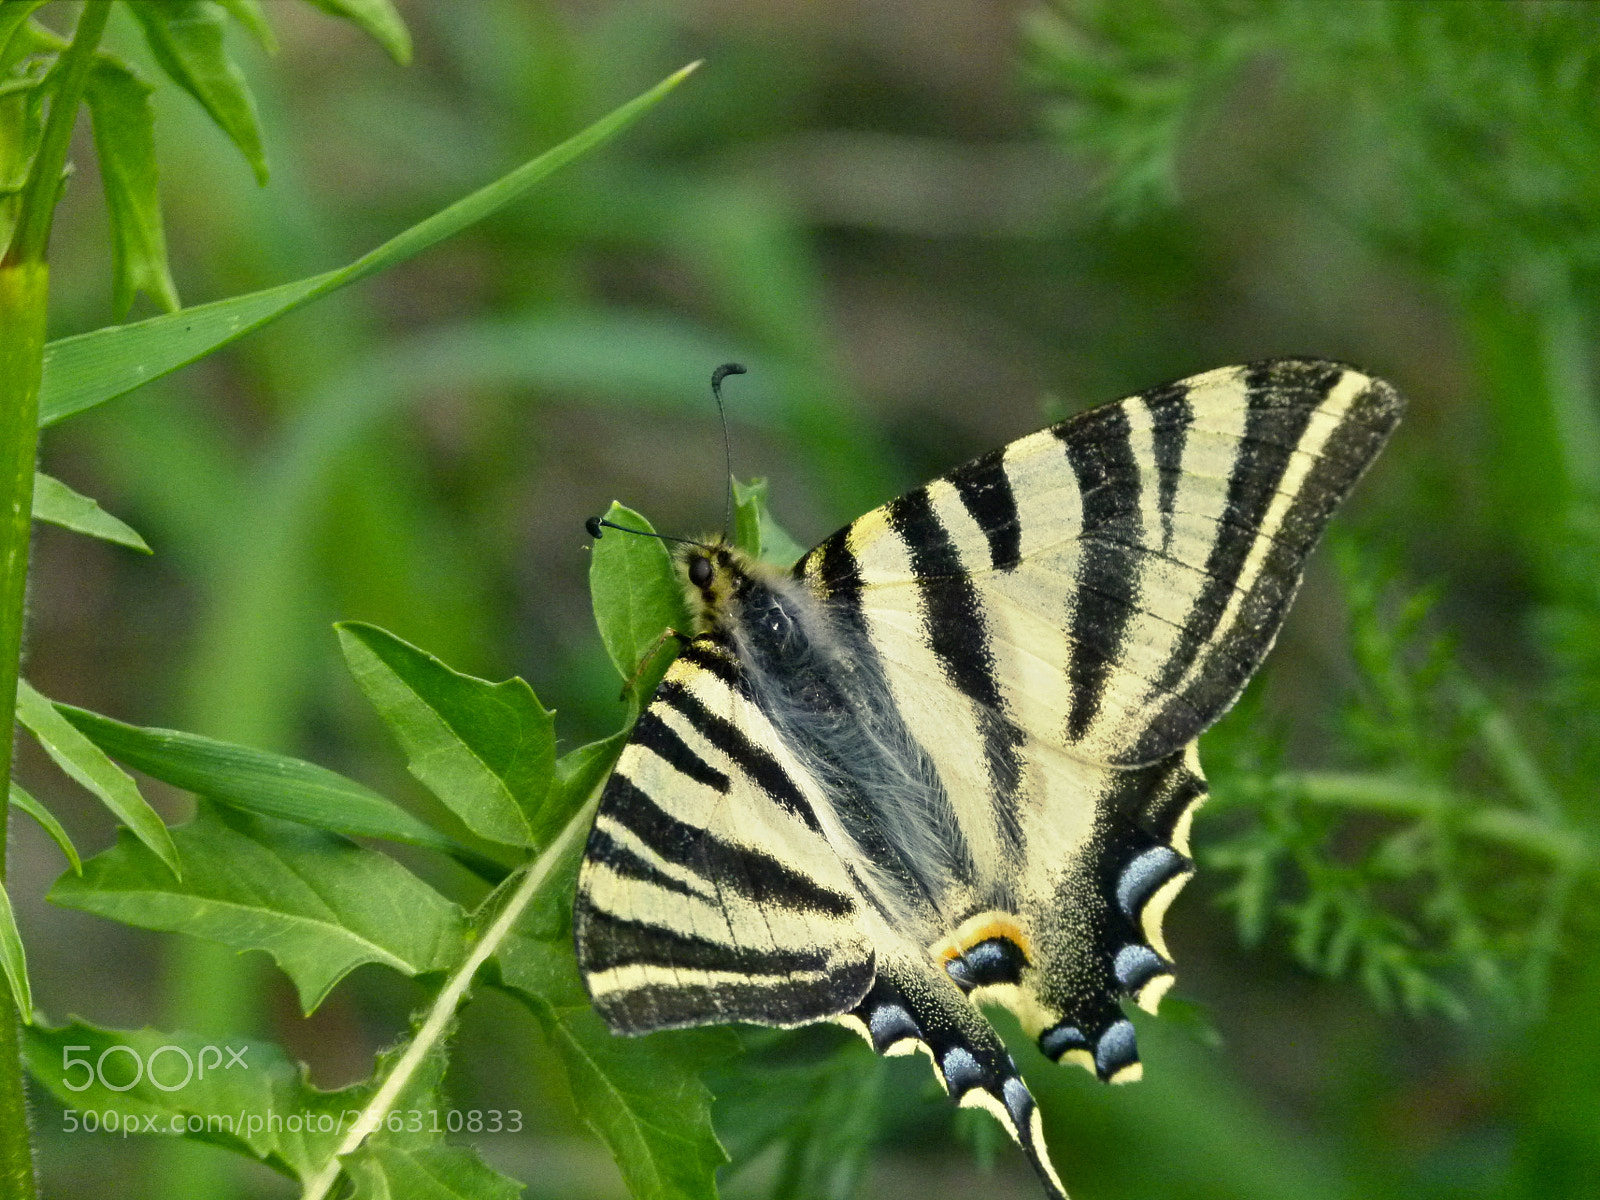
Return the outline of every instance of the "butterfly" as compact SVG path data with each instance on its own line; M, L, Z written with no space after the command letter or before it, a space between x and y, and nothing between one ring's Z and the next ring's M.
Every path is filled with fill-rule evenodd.
M1111 1083L1138 1079L1141 1066L1124 999L1152 1012L1174 978L1161 920L1192 871L1190 820L1207 792L1196 739L1232 705L1272 645L1321 531L1397 424L1404 403L1392 386L1341 363L1283 358L1214 370L1090 410L982 456L848 524L783 571L718 540L684 545L677 556L696 626L640 718L602 794L580 871L573 921L578 960L594 1007L617 1034L738 1021L785 1028L830 1019L852 1028L882 1054L925 1052L952 1100L991 1111L1019 1145L1053 1198L1066 1195L1045 1148L1037 1105L980 1004L1008 1007L1047 1058L1076 1062Z

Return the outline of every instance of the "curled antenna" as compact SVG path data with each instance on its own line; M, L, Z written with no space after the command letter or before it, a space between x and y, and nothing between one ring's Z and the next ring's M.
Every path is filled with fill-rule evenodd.
M710 553L711 547L694 540L656 532L636 529L620 525L598 516L591 516L585 520L585 530L593 539L598 540L602 537L604 528L615 529L619 531L698 547Z
M733 503L733 483L731 465L731 446L728 426L721 396L721 384L727 376L747 373L747 368L741 364L730 362L717 367L712 374L711 386L721 421L725 453L725 474L726 498L723 537L724 541L730 540Z

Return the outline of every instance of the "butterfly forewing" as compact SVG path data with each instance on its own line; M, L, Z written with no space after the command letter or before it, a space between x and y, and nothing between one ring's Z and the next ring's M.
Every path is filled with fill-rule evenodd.
M822 834L820 791L748 698L737 660L709 639L698 639L674 662L606 785L580 873L575 929L580 964L597 1009L619 1033L735 1020L789 1026L830 1017L856 1004L873 978L873 949L860 926L860 900L838 855Z

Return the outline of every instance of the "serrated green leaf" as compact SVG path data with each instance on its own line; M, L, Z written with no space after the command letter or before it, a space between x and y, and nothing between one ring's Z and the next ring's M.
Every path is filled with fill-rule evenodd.
M78 851L64 828L50 811L13 780L9 786L9 801L12 806L32 817L56 843L68 860L74 873L81 874L82 864Z
M658 103L695 68L691 64L567 140L396 236L347 266L293 282L124 326L113 326L56 341L46 346L39 404L40 426L47 426L130 391L198 359L253 330L336 289L401 262L492 213L562 167L620 132Z
M466 920L459 908L390 858L333 834L205 804L194 820L171 831L189 869L181 883L163 872L147 849L123 834L114 847L85 863L82 876L62 876L48 894L52 902L144 928L187 933L245 950L265 950L293 980L305 1012L312 1012L341 978L360 964L379 963L409 976L447 968L463 954Z
M302 760L174 730L134 726L64 703L56 709L95 745L120 761L174 786L248 812L293 821L344 835L376 837L448 852L458 849L458 844L377 793L344 776Z
M351 1200L517 1200L525 1186L493 1170L469 1147L439 1143L411 1146L398 1145L386 1139L372 1139L345 1162L345 1169L356 1184Z
M548 940L516 934L507 939L498 955L501 984L531 1008L562 1060L579 1114L609 1147L635 1200L707 1200L716 1196L715 1171L728 1159L712 1128L709 1091L700 1080L699 1071L737 1050L737 1040L726 1030L678 1031L624 1039L612 1035L590 1006L574 961L570 939Z
M130 310L136 293L142 291L168 313L181 307L170 273L162 221L153 130L153 112L148 98L154 89L116 59L98 54L87 80L85 98L91 114L97 158L110 223L113 258L113 310L119 321Z
M31 1024L33 1019L33 1005L24 949L20 933L17 927L9 896L4 884L0 882L0 964L8 984L11 996L21 1020L26 1024Z
M174 876L182 876L182 866L167 827L138 791L134 781L25 680L18 680L17 718L28 728L48 754L67 774L96 795L142 843L151 849Z
M226 11L213 0L141 0L127 6L138 20L153 56L170 79L190 93L245 156L259 184L265 185L269 176L254 101L243 75L227 53L225 43Z
M274 1044L230 1036L219 1040L181 1031L104 1029L80 1020L58 1028L36 1025L24 1031L24 1057L30 1073L67 1108L100 1113L106 1132L122 1132L105 1124L103 1114L114 1113L125 1130L167 1136L178 1134L253 1157L284 1173L305 1179L331 1154L371 1090L367 1082L329 1093L308 1083L303 1068Z
M276 53L278 47L275 37L259 0L216 0L220 5L236 20L250 32L260 46L269 54Z
M608 654L624 682L636 696L650 696L671 661L671 639L662 640L668 629L688 633L691 620L683 596L681 581L665 544L659 539L609 529L593 544L589 580L596 621ZM654 529L641 515L613 501L604 519L647 534ZM647 655L652 659L645 669L643 662Z
M735 507L735 544L757 558L786 567L792 566L805 551L773 518L767 505L768 481L764 478L754 478L747 485L735 479L733 483Z
M357 25L382 45L396 62L403 65L410 62L412 50L410 34L400 15L389 0L309 0L312 4L333 15L349 20Z
M95 500L77 492L64 483L41 472L35 472L32 518L150 554L151 548L136 531L101 508Z
M495 684L453 670L436 658L375 626L351 621L337 626L347 664L360 686L389 725L407 756L409 770L479 836L507 845L532 845L532 825L549 791L555 759L554 715L543 708L527 683L517 677Z

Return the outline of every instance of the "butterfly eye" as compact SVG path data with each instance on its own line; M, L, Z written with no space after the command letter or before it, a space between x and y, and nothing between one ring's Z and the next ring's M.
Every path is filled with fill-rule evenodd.
M708 559L699 555L695 555L690 559L688 567L688 576L690 581L694 586L703 588L711 581L713 574L712 565Z

